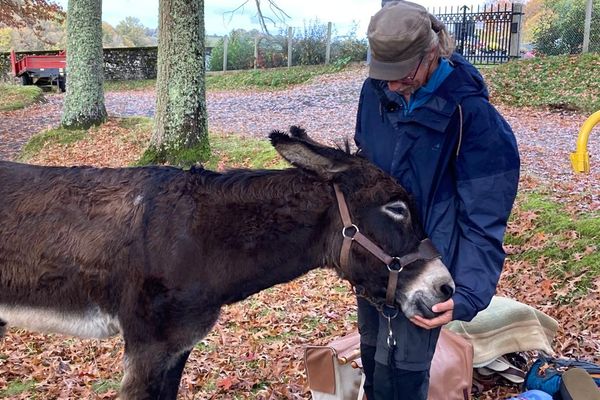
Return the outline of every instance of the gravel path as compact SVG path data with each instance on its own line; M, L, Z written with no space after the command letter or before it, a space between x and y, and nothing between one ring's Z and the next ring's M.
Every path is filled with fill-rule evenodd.
M321 76L307 84L283 91L267 92L210 92L207 96L210 131L232 133L263 138L273 129L287 130L290 125L302 125L314 139L331 144L341 144L346 137L352 139L359 91L366 74L366 68L358 68L333 76ZM519 143L524 172L537 177L552 190L585 195L578 208L588 210L600 210L600 128L596 127L590 136L588 150L591 155L592 173L575 175L571 172L569 153L575 149L578 131L587 116L575 113L561 113L501 106L499 109L514 129ZM47 96L48 102L17 111L0 113L0 159L13 159L21 147L34 132L59 124L63 95L53 94ZM155 104L154 91L132 91L128 92L110 92L105 95L108 114L115 116L153 116Z

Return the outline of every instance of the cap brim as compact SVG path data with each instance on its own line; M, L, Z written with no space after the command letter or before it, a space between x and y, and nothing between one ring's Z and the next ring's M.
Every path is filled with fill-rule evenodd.
M398 62L385 62L377 60L373 57L371 57L369 68L369 78L387 81L401 80L406 77L417 65L422 55L418 54L416 56L409 59Z

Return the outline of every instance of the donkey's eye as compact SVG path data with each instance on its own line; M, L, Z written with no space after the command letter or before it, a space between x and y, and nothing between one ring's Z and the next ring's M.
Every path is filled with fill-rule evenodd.
M383 211L387 214L393 218L397 220L401 220L408 217L408 209L405 203L401 201L394 201L396 202L389 203L383 206Z

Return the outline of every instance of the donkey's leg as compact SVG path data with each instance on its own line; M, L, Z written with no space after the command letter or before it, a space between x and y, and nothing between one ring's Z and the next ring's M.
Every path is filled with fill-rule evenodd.
M4 336L6 332L7 326L6 322L0 319L0 339Z
M125 375L123 379L120 398L128 400L175 400L184 366L190 353L191 349L178 352L170 352L162 345L145 343L143 348L139 345L134 349L125 347Z
M171 399L176 399L180 384L184 368L191 351L191 350L183 353L179 355L177 361L166 372L165 377L163 381L163 386L161 392L164 396L160 398Z

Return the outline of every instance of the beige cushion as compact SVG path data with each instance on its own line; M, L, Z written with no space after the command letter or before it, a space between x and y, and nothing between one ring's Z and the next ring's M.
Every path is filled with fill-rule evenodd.
M553 355L552 342L558 328L557 321L540 311L530 306L505 297L495 296L488 307L482 311L470 322L458 321L453 321L447 325L447 328L462 336L472 343L474 352L473 367L482 367L504 354L521 351L540 350L550 355Z

